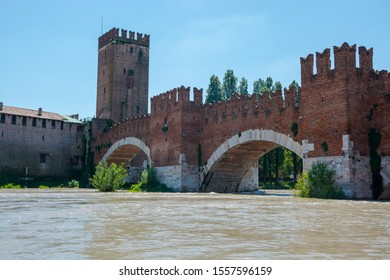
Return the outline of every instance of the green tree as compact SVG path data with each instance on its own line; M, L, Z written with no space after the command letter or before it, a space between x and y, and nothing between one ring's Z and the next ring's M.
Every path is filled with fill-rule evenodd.
M323 198L339 199L344 197L344 194L341 188L337 186L334 179L335 171L329 168L326 164L322 163L315 163L309 171L303 173L295 187L298 191L298 195L302 197Z
M243 95L247 95L248 93L248 82L246 78L242 77L242 79L240 81L238 89L238 92Z
M106 161L97 165L95 173L90 180L91 184L97 189L102 192L111 192L116 190L123 186L125 183L124 179L127 175L127 171L122 165L118 165L113 163L109 166Z
M229 100L231 97L233 93L237 92L237 78L234 74L233 70L227 70L223 79L222 90L222 99L227 100Z
M265 83L265 87L266 91L271 92L273 92L274 91L273 80L271 77L267 77Z
M282 89L282 85L280 81L276 81L278 82L275 82L274 87L276 92L277 91L281 91Z
M213 74L210 78L210 82L207 91L206 101L205 102L209 104L223 100L222 99L222 97L221 84L219 79L218 76L214 75Z

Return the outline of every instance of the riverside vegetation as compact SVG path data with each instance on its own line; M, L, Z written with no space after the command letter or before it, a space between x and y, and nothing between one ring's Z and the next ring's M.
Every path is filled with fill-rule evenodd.
M127 171L122 165L118 165L114 163L109 165L105 162L100 164L96 167L96 171L90 180L92 186L102 192L112 192L123 188L126 184L124 180L127 175ZM152 167L148 167L142 171L140 181L135 184L132 184L129 189L130 192L171 192L172 190L168 188L165 184L161 184L157 179L156 169Z

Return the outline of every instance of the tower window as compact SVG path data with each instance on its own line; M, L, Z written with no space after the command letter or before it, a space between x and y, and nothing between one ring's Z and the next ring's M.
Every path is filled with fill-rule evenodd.
M1 114L1 118L0 123L5 123L5 115L3 114Z
M143 55L142 50L139 50L138 56L140 59Z
M25 116L23 116L22 119L22 125L25 126L26 126L27 121L27 117Z
M36 125L37 119L35 118L33 118L32 122L32 126L35 127L36 127Z
M16 124L16 116L14 115L12 115L12 118L11 122L12 124Z
M51 128L54 129L55 129L56 125L56 124L55 120L52 120L51 124Z
M46 156L48 155L41 153L40 156L40 163L46 163Z
M133 54L134 51L133 47L130 47L130 54Z
M123 74L126 74L126 68L123 69Z
M46 121L44 118L42 121L42 128L46 128Z

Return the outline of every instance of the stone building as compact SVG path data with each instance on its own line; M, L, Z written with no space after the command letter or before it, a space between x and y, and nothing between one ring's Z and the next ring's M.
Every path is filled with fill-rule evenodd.
M78 116L64 116L56 113L46 112L40 108L37 110L26 109L4 105L0 102L0 176L7 177L11 176L20 177L66 177L70 176L76 171L82 171L85 155L84 124L78 120Z

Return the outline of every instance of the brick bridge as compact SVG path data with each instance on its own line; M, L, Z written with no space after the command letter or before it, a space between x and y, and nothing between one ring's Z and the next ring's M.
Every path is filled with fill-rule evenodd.
M336 170L336 179L343 187L345 193L352 198L370 198L372 194L370 187L372 179L369 161L370 148L368 142L368 133L370 128L374 128L381 133L381 142L377 151L382 158L382 174L385 184L389 184L390 174L390 74L386 71L374 71L373 66L373 49L358 48L359 65L356 64L356 46L345 43L340 47L333 47L335 69L331 69L330 49L326 49L321 53L316 53L316 70L314 74L314 57L311 53L305 58L301 58L301 87L298 91L294 88L276 92L270 99L267 94L259 96L234 94L231 100L210 104L203 104L203 91L194 87L192 94L190 88L180 87L151 98L151 113L145 116L124 120L107 130L105 120L94 119L93 124L93 144L95 164L103 159L109 162L124 163L130 167L130 171L138 170L147 164L156 167L158 176L161 181L177 191L235 192L240 191L251 191L257 189L258 183L257 162L261 156L278 146L282 146L292 151L303 159L304 169L308 169L313 162L324 161ZM298 128L296 136L291 130L294 126Z

